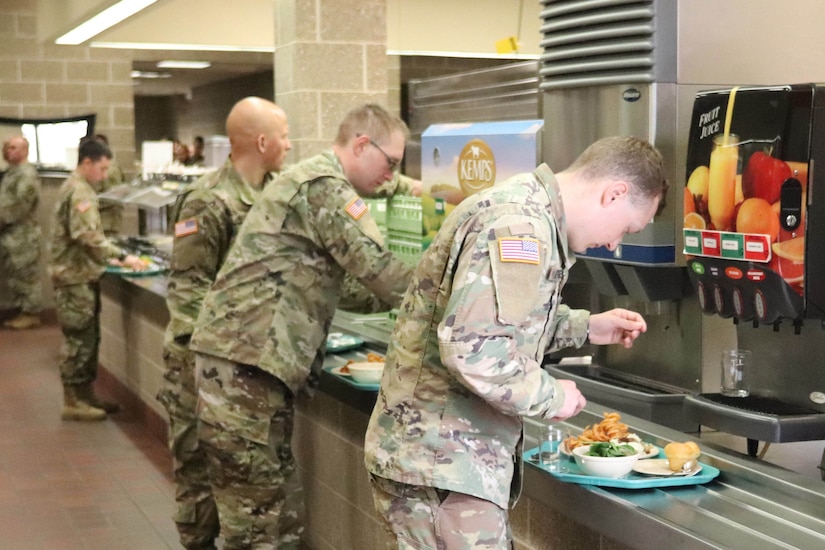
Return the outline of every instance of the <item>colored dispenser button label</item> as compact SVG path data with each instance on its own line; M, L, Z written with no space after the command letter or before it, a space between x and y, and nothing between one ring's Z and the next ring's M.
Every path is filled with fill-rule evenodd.
M746 261L766 263L770 261L771 255L770 236L760 234L750 234L704 230L684 229L684 254L688 255L721 258L732 260Z

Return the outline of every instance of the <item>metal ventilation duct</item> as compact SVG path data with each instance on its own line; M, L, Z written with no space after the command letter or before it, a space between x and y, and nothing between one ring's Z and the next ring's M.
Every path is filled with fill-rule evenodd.
M676 24L676 0L542 0L541 25L542 39L541 43L540 88L544 90L597 85L657 82L675 82Z

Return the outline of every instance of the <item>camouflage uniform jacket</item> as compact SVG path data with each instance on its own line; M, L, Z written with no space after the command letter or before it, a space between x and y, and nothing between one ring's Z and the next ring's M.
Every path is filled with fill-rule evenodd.
M119 204L103 200L99 200L99 213L105 234L114 233L119 233L122 229L122 220L124 207ZM101 182L97 191L98 195L106 192L115 187L124 183L125 176L119 164L115 159L111 159L110 165L107 174L107 178Z
M416 269L393 332L379 395L368 426L365 447L365 464L372 474L399 482L454 491L486 499L504 508L508 502L515 467L521 468L520 453L523 416L552 417L564 401L563 389L541 366L544 355L556 349L585 343L589 312L560 305L560 293L575 258L568 251L562 203L555 178L545 164L532 173L519 175L464 200L446 220Z
M206 294L190 347L197 352L255 366L274 375L295 392L305 385L311 373L318 373L323 363L326 336L340 297L342 281L348 272L387 304L398 306L411 276L411 269L395 258L385 247L377 225L345 175L336 155L330 150L294 165L266 188L250 211L211 290Z
M34 166L26 161L16 166L10 166L4 175L0 187L0 231L5 241L19 243L20 248L30 248L32 243L39 242L39 225L36 216L40 193L40 184L37 172Z
M75 171L60 187L56 204L50 244L50 272L55 286L64 286L94 282L98 281L104 272L109 259L119 258L124 251L105 237L99 214L97 194L88 182Z
M214 281L239 230L241 224L260 193L260 189L248 184L235 169L229 158L222 167L206 174L193 183L178 200L179 207L175 216L174 239L167 293L167 304L170 315L170 321L166 333L167 346L174 340L185 340L191 336L204 297ZM268 174L264 184L272 178Z

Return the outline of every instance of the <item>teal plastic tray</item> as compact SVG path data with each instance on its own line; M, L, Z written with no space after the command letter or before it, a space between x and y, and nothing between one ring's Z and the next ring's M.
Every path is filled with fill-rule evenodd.
M359 348L364 345L364 340L361 338L356 336L337 332L328 334L326 342L326 351L329 353L337 353Z
M523 453L523 460L539 468L562 481L586 485L632 489L640 489L685 486L703 484L712 480L720 474L719 469L699 461L702 468L700 472L692 476L676 476L658 477L632 472L624 478L608 478L588 475L582 472L572 458L563 462L568 472L552 472L534 459L538 452L538 448L533 448Z
M363 384L355 381L350 376L338 374L336 371L342 367L331 367L329 368L325 368L324 370L333 376L360 390L371 391L377 392L380 388L380 384Z
M147 277L159 275L166 271L165 267L155 264L151 264L146 270L140 271L134 271L129 268L111 265L107 265L106 272L112 274L125 277Z

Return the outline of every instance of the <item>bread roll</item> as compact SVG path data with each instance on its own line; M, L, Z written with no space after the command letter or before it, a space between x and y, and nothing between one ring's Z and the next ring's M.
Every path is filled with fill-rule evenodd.
M670 471L680 471L686 462L698 459L701 453L699 446L691 441L683 443L677 442L672 442L665 446L664 451L669 464Z

